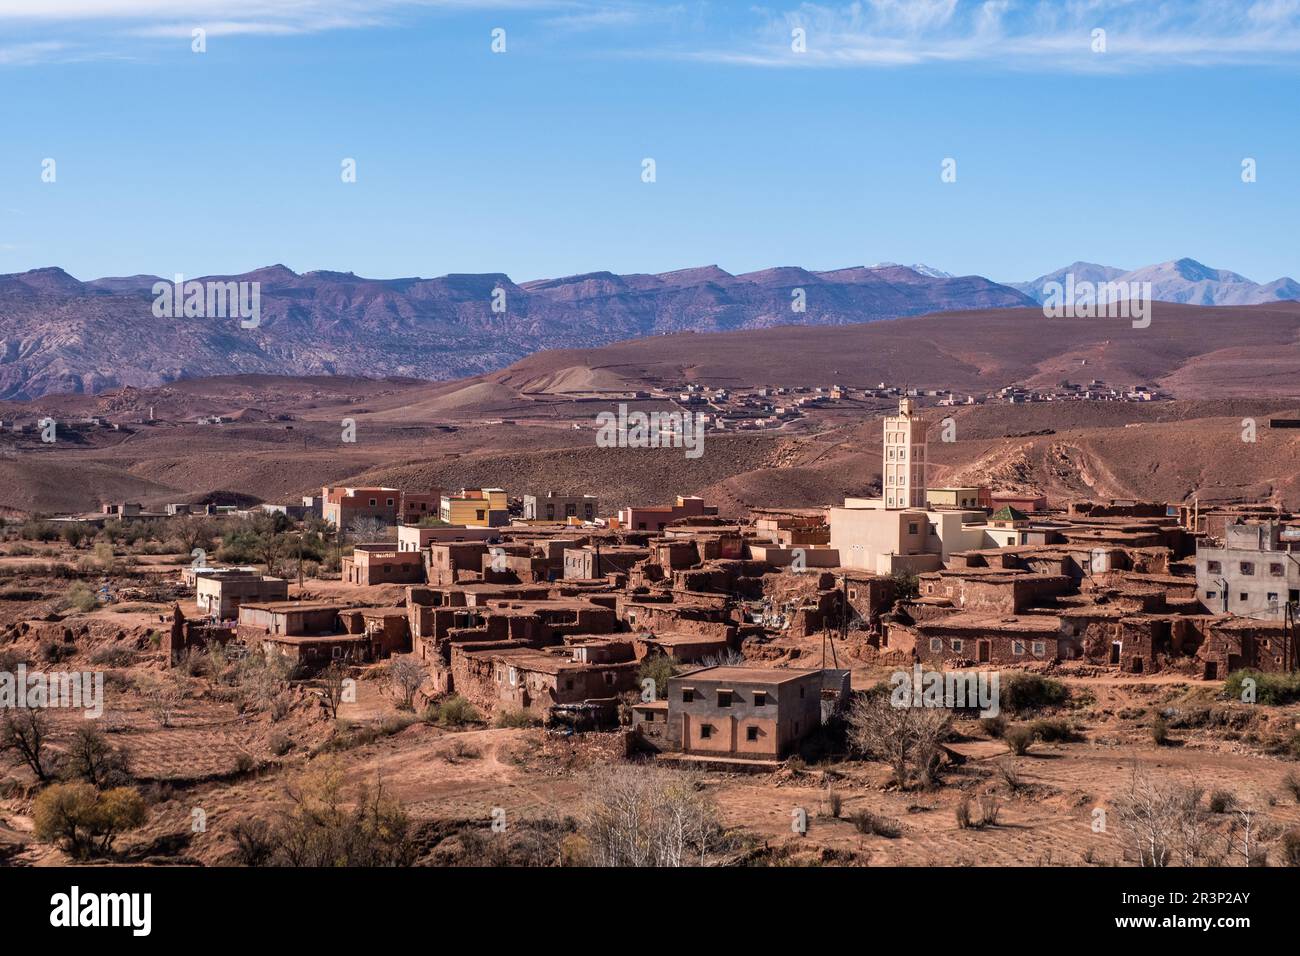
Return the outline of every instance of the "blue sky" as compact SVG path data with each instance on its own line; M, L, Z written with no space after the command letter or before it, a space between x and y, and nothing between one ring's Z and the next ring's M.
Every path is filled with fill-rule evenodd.
M1010 281L1030 278L1080 259L1132 268L1184 255L1264 281L1300 273L1300 0L1145 2L1118 0L1055 2L904 0L797 6L616 0L500 3L304 0L0 0L0 273L58 264L77 276L231 273L281 261L295 270L334 269L381 277L503 271L517 281L590 271L651 272L715 263L734 273L784 264L826 269L891 260ZM207 52L191 52L193 28L207 29ZM341 182L341 161L357 160L357 182ZM1257 161L1257 182L1241 182L1244 157ZM956 159L957 182L941 182L943 159ZM506 53L492 53L492 30L505 29ZM43 159L56 160L56 182L41 182ZM655 159L657 181L642 182L642 160ZM1106 51L1094 50L1093 30L1105 29ZM791 49L802 28L806 50Z

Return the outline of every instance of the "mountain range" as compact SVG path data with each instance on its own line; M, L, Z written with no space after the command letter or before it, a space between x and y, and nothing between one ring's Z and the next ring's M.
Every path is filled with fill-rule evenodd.
M169 308L155 318L153 286L166 280L146 275L80 281L58 267L0 276L0 399L27 399L54 392L97 392L120 385L151 386L187 378L225 374L348 375L449 379L496 370L541 349L599 345L631 338L686 331L722 331L794 324L827 325L873 321L942 311L1035 305L1025 294L980 277L930 277L901 266L856 267L816 273L792 266L733 276L715 265L654 275L599 272L516 284L505 274L456 274L435 278L370 279L339 272L296 273L280 264L241 275L206 277L190 281L256 282L260 291L260 323L244 329L237 318L173 318Z
M1232 271L1210 268L1193 259L1182 258L1133 270L1085 262L1077 262L1027 282L1007 284L1038 302L1042 302L1046 295L1044 290L1049 282L1065 283L1067 275L1073 274L1075 283L1125 282L1130 284L1150 282L1153 300L1183 304L1228 306L1260 304L1286 300L1300 300L1300 283L1286 276L1265 284L1260 284Z
M1156 299L1197 304L1238 305L1300 298L1300 285L1288 278L1260 286L1236 274L1182 259L1133 271L1080 262L1027 283L1001 284L979 276L954 276L928 266L885 263L824 271L783 266L734 276L715 265L658 274L594 273L517 283L504 274L453 274L435 278L367 279L351 273L320 271L299 274L280 264L239 275L202 277L197 282L256 282L260 291L260 323L244 329L237 318L156 318L154 284L168 280L146 274L81 281L56 267L0 276L0 399L29 399L52 393L93 393L120 386L154 386L183 379L227 374L350 375L443 380L494 371L542 349L587 347L658 334L754 329L785 325L843 325L934 313L1036 306L1045 283L1073 271L1076 279L1150 281Z

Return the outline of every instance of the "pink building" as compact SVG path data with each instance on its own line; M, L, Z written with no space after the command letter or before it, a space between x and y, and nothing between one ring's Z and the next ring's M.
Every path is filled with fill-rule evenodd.
M677 496L673 505L632 507L619 510L616 522L611 522L611 526L634 531L661 531L668 525L680 519L717 515L718 507L706 505L702 498L694 496Z

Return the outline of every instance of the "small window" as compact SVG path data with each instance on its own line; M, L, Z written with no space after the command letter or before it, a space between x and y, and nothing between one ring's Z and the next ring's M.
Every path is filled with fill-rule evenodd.
M685 703L693 702L693 688L683 688L682 693L682 701Z
M1218 561L1207 561L1207 573L1214 574L1221 573L1221 563Z
M703 724L700 728L700 738L706 740L711 738L714 728L708 724Z
M1247 592L1241 592L1239 595L1239 601L1244 603L1248 601L1249 598Z
M937 653L943 650L942 638L933 637L930 641L930 650Z
M759 731L757 727L751 726L746 729L746 737L747 741L754 742L758 740L759 735Z
M1045 656L1046 650L1046 644L1042 641L1036 641L1032 643L1032 650L1034 655L1040 657Z
M919 528L918 524L914 523L909 523L908 528L908 533L914 535L918 533Z
M394 499L390 497L386 499L386 506L391 507L394 505Z
M953 639L951 643L952 650L959 653L963 651L964 643L962 639Z
M377 499L373 498L369 498L369 507L377 507Z
M767 702L766 697L766 692L760 691L755 691L753 694L753 705L757 707L760 706L765 706Z
M1274 592L1269 592L1267 595L1267 599L1268 603L1273 604L1278 604L1278 593Z
M1023 641L1016 640L1012 642L1012 650L1013 654L1018 656L1025 654L1025 646Z
M717 694L717 705L720 707L730 707L732 703L732 693L729 691L723 691L719 690Z
M1213 599L1217 598L1217 591L1206 591L1205 595L1206 599Z
M1279 563L1270 563L1270 576L1283 576L1284 572L1283 564Z
M1246 562L1244 561L1240 563L1240 573L1243 575L1254 575L1255 571L1255 567L1253 562Z

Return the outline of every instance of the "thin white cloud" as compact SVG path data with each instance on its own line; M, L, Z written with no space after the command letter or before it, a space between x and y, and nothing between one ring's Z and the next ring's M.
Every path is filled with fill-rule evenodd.
M1295 63L1300 50L1300 0L1180 0L1176 4L1159 0L883 0L862 0L840 5L806 3L783 13L765 12L748 42L694 48L683 46L658 50L658 55L727 64L798 68L895 67L930 63L977 62L1010 68L1058 69L1101 72L1178 65ZM806 33L806 51L795 52L791 33L798 27ZM1103 51L1095 34L1095 30L1105 30Z
M0 65L27 65L46 61L65 53L69 48L65 43L50 41L41 41L39 42L22 43L5 46L0 46Z

